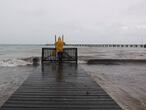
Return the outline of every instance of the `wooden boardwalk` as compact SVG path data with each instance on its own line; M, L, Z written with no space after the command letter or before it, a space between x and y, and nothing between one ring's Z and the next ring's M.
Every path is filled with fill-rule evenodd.
M43 72L36 72L31 74L28 78L20 87L6 102L1 108L0 110L121 110L121 109L115 102L100 86L96 84L96 82L91 79L90 76L85 73L81 68L76 66L73 64L57 64L53 63L55 64L45 65L43 67Z

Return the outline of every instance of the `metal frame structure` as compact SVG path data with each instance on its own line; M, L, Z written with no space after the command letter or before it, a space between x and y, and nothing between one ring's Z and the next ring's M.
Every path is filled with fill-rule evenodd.
M77 48L64 48L63 53L62 63L63 62L73 62L73 61L77 63L78 57ZM50 62L59 61L59 60L56 54L56 49L54 48L42 48L42 63L48 61Z

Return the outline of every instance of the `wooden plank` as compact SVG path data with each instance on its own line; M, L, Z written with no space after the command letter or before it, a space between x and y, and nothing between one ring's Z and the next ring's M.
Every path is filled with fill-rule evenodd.
M44 71L31 74L28 78L6 102L1 108L0 110L121 110L121 109L111 97L94 81L90 78L90 76L85 73L80 67L76 68L73 67L76 65L63 63L64 64L47 65L43 67Z

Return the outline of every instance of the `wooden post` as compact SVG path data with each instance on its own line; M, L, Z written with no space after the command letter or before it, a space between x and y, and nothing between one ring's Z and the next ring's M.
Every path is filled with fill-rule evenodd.
M64 43L64 35L62 35L62 40Z
M56 42L56 34L55 36L55 44Z

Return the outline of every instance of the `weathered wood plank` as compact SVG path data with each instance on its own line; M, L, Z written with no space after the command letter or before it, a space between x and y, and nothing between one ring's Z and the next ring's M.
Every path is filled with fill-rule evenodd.
M0 110L121 110L121 109L116 103L100 86L96 84L96 82L91 79L90 76L85 73L80 67L76 68L74 66L76 65L70 64L55 64L51 65L45 65L45 67L43 67L44 71L31 74L29 78L22 84L20 88L17 89L17 90L7 101L1 108Z

